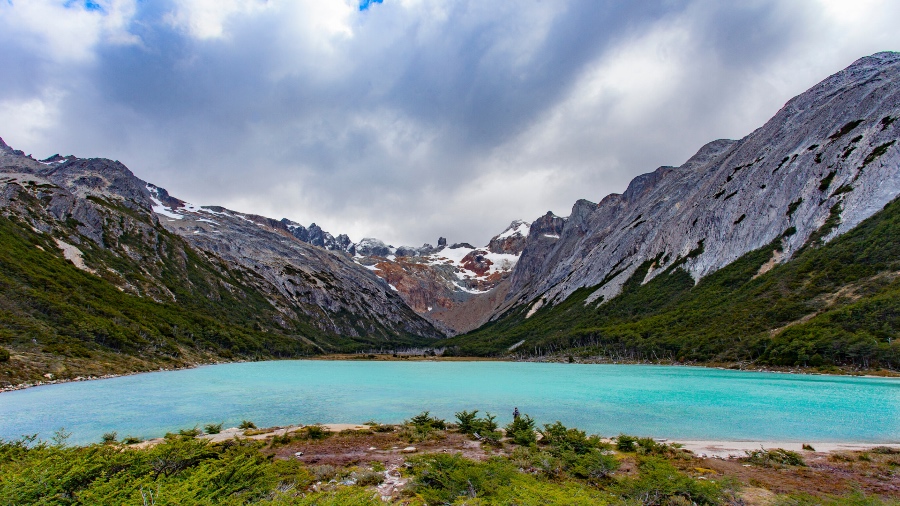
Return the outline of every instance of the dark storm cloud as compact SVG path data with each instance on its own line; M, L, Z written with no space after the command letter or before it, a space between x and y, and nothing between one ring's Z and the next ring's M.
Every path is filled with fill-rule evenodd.
M0 135L17 147L44 156L57 152L121 159L141 177L199 204L222 204L243 211L318 223L334 233L348 232L355 241L370 234L397 243L434 242L438 235L481 244L515 218L532 219L549 209L564 215L576 198L598 199L611 191L622 191L628 180L661 164L680 164L706 141L722 136L741 137L757 127L792 96L865 54L888 48L899 40L881 16L862 16L850 21L829 2L754 2L737 5L707 1L611 2L592 1L503 3L396 0L373 5L369 2L195 0L173 3L124 0L90 3L101 9L72 7L53 32L38 23L45 13L60 15L54 2L37 0L30 8L0 6L0 33L0 66L15 71L0 73Z

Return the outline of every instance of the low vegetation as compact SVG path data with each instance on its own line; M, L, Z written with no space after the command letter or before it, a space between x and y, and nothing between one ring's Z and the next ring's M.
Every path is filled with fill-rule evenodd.
M806 451L804 456L778 448L748 452L746 457L726 460L701 458L681 448L651 439L624 434L609 440L557 423L538 425L526 414L500 432L490 415L480 419L475 411L457 412L458 424L450 424L425 412L400 425L369 424L370 429L332 433L317 425L272 438L281 431L251 431L270 435L264 440L237 438L213 444L194 427L138 447L116 442L115 432L104 435L102 443L81 447L68 446L62 429L49 443L30 437L0 443L0 504L45 504L314 505L381 504L430 505L447 504L510 505L680 505L757 504L756 499L763 496L768 504L897 504L898 491L888 485L898 474L898 450L888 447L839 454L841 458ZM411 430L428 429L418 447L402 448ZM478 433L499 432L496 443L487 444Z
M381 337L350 337L327 334L311 325L307 316L298 313L292 318L277 311L254 284L261 282L258 276L196 252L178 237L157 226L142 222L135 230L152 230L152 238L125 233L107 241L117 241L128 253L115 254L82 237L80 247L87 263L107 267L89 274L61 257L55 238L72 242L77 233L77 222L63 232L37 233L24 220L14 216L0 216L0 386L47 380L185 367L209 362L300 357L328 352L353 351L385 343ZM423 340L410 335L397 335L396 342L402 345L416 345ZM118 209L127 219L149 221L149 217L138 215L127 209ZM140 294L119 289L125 278ZM147 268L155 271L153 276L146 275Z

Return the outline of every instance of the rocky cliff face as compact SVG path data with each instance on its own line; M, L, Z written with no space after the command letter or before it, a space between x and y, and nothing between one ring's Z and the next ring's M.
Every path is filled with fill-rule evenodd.
M477 248L467 243L456 243L448 246L445 238L439 238L437 247L426 244L419 248L404 246L396 248L375 239L364 239L355 245L356 254L355 261L370 268L375 274L389 283L412 309L425 317L451 335L472 330L485 322L502 298L496 294L506 291L500 287L508 279L527 241L529 226L525 221L517 220L491 240L487 246Z
M37 231L62 236L65 254L77 256L82 267L130 292L156 300L174 302L176 298L166 281L174 275L184 277L180 282L190 285L185 247L169 240L166 231L176 234L224 272L232 269L244 273L244 280L265 295L279 315L274 316L285 329L300 320L329 335L390 341L394 336L441 337L441 332L415 313L389 285L350 258L346 251L353 246L346 236L333 237L313 224L307 229L286 220L279 221L255 215L246 215L218 207L199 207L170 196L164 189L148 184L133 175L123 164L109 160L54 156L44 161L34 160L0 141L0 212L23 219ZM172 248L183 248L176 256L186 268L179 274L166 270ZM122 272L121 264L133 267L131 272Z
M548 214L532 224L527 244L510 279L510 292L494 316L517 304L557 304L581 287L595 287L589 303L613 298L642 262L653 262L647 280L676 263L698 279L726 265L749 251L774 243L784 251L772 257L784 262L810 241L825 241L850 229L894 199L900 191L900 74L900 53L881 53L862 59L788 102L768 123L741 140L720 140L709 143L681 167L663 167L634 179L623 194L611 194L596 204L583 200L576 203L568 219Z

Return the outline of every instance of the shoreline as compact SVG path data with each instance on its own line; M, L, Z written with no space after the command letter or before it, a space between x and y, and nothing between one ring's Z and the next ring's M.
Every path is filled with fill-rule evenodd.
M657 441L669 444L676 443L686 450L690 450L699 457L728 459L745 457L747 451L758 450L762 448L769 450L777 448L802 453L835 453L855 451L867 451L877 447L886 447L900 450L900 442L888 443L853 442L818 442L811 440L806 442L788 441L740 441L730 440L726 441L706 440L658 439ZM812 446L815 450L807 450L802 447L806 445Z
M900 379L900 372L882 369L878 370L826 372L805 368L736 367L718 363L677 363L626 361L618 361L594 359L570 362L562 357L549 357L522 359L495 357L430 356L412 355L395 356L386 354L340 354L336 353L295 358L251 360L219 361L193 364L188 366L111 374L96 376L80 376L73 378L49 379L4 386L0 387L0 394L36 387L68 383L110 379L149 373L187 370L207 366L275 361L302 360L364 362L503 362L572 364L579 365L636 365L678 367L691 367L731 371L845 377Z
M778 448L804 454L810 453L829 454L848 452L866 452L878 447L895 449L900 453L900 441L890 443L817 441L811 440L806 442L767 440L706 440L654 438L659 443L672 444L689 451L699 458L728 459L746 458L748 451L763 449L771 450ZM297 432L308 426L303 424L291 424L293 425L268 427L256 429L241 429L237 427L226 428L215 434L201 434L195 437L215 443L219 443L236 438L241 439L264 440ZM318 423L313 425L333 433L348 431L370 431L373 426L366 424L336 423ZM144 448L164 442L163 437L149 439L128 446L136 448ZM402 424L383 424L399 428ZM610 442L615 438L603 438L604 441Z

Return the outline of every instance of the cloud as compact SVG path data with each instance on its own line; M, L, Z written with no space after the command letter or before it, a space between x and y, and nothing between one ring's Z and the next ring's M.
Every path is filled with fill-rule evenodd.
M23 2L18 1L0 5L0 30L3 34L2 39L6 48L18 48L32 57L58 64L81 63L92 59L98 46L102 44L137 44L140 40L128 30L136 8L135 0L109 0L78 2L62 2L50 0L31 0Z
M421 244L441 237L482 244L516 218L533 219L549 209L564 216L578 197L598 200L609 192L621 192L632 177L662 165L678 165L712 138L744 136L767 120L788 99L864 55L900 47L900 34L893 27L900 5L878 0L853 10L836 1L725 3L706 0L623 2L589 0L504 2L425 0L393 0L376 6L356 0L196 0L149 2L110 0L83 3L38 0L0 5L0 63L6 71L0 74L0 135L16 148L44 156L58 152L119 159L145 178L190 201L319 224L333 233L380 237L395 244Z

